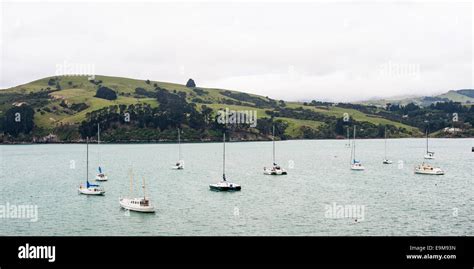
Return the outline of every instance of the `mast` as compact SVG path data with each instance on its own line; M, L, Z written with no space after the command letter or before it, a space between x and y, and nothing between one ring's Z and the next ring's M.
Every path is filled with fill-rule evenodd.
M178 159L179 162L181 159L181 152L180 137L180 128L178 128L178 156L179 154Z
M100 125L98 122L97 126L98 138L98 145L100 144ZM100 168L101 163L100 154L100 149L98 146L98 165ZM100 170L99 172L101 172Z
M350 164L352 164L353 158L353 143L351 146L350 135L350 128L348 125L347 130L347 135L349 142L348 146L350 147L351 151L350 160Z
M224 130L223 137L223 178L224 182L226 180L225 175L225 132Z
M144 198L146 201L146 190L145 183L145 179L146 178L142 177L142 185Z
M348 143L346 144L348 148L349 146L350 148L350 133L349 126L347 126L347 135Z
M426 149L427 155L429 151L428 140L428 126L426 129Z
M88 165L89 161L88 154L88 149L89 137L86 137L86 155L87 153L86 162L86 180L88 183Z
M131 166L130 171L130 197L132 197L133 193L133 169Z
M385 147L385 160L387 160L387 129L385 125L384 137L385 135L385 141L384 139Z
M277 165L275 163L275 126L273 125L272 135L273 145L273 165Z
M355 141L356 135L356 126L354 125L353 141L353 158L354 162L356 159L355 155L356 156L355 152L356 153L355 149L356 145Z

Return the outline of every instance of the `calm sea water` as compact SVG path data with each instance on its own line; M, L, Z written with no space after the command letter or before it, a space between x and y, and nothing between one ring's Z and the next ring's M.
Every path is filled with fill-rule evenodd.
M107 194L101 198L77 194L77 185L85 179L86 145L0 145L1 160L0 205L18 205L29 204L38 206L38 219L35 223L27 219L0 218L0 235L228 235L474 235L474 197L474 155L471 151L473 139L432 139L430 144L438 159L431 161L445 170L445 176L414 175L412 167L423 161L425 143L423 139L393 139L388 141L389 158L395 161L393 165L382 165L384 150L384 140L357 140L357 156L367 169L359 172L349 170L350 149L345 147L346 141L340 140L277 141L277 162L288 169L289 175L280 177L264 176L262 168L271 164L272 142L227 143L227 179L242 185L242 192L222 193L210 191L208 185L221 179L222 147L221 143L183 144L182 150L187 169L179 171L169 169L177 159L177 144L158 144L100 145L100 151L104 169L110 179L102 184ZM119 206L118 198L129 193L128 171L132 165L137 180L135 187L137 196L141 195L141 177L147 180L147 192L157 208L156 214L144 214L123 211ZM356 221L352 217L328 218L327 208L339 204L364 208L364 216ZM94 177L98 159L98 145L90 145L90 178ZM71 161L75 162L75 168L70 167Z

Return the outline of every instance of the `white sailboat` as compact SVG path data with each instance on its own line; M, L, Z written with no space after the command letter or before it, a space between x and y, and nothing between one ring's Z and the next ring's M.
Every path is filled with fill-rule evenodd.
M438 167L434 167L433 165L423 162L415 167L414 169L414 173L416 174L433 175L444 175L445 172L440 168ZM434 152L429 151L429 142L428 126L426 129L426 153L424 156L425 159L435 159L434 154Z
M353 141L352 145L351 154L351 170L360 171L366 170L365 169L365 168L361 163L361 162L356 159L356 137L356 126L354 125Z
M227 181L225 174L225 132L223 135L223 176L222 180L217 183L209 185L210 189L214 191L240 191L242 187L238 184L232 183Z
M98 136L97 134L98 140L98 172L95 178L96 181L106 181L108 180L108 176L102 171L100 153L100 124L97 125L98 131Z
M432 165L424 163L421 164L415 167L415 171L414 169L415 174L436 175L444 175L444 171L441 168L432 166Z
M182 160L181 152L180 135L181 131L178 127L178 159L177 163L173 166L172 165L172 169L179 170L183 170L184 168L184 160Z
M264 174L267 175L287 175L287 171L279 166L275 161L275 126L273 126L272 136L273 150L273 164L271 168L264 167Z
M119 199L119 203L121 207L127 210L146 213L151 213L155 212L154 206L153 205L150 200L146 195L146 187L145 180L143 177L142 180L143 197L133 198L132 199L133 193L133 174L131 170L130 172L130 197L124 197Z
M87 155L86 160L87 158L86 165L86 184L80 184L78 191L80 194L91 195L101 195L105 194L105 190L97 184L93 184L89 183L88 178L89 174L88 173L89 160L88 155L88 147L89 139L87 136L86 148L87 146Z
M387 158L387 129L385 126L384 137L384 141L385 153L384 157L383 164L392 164L393 162Z
M428 127L426 130L426 154L424 156L425 159L435 159L434 154L435 154L434 152L430 152L429 149L429 144L428 140L429 142Z

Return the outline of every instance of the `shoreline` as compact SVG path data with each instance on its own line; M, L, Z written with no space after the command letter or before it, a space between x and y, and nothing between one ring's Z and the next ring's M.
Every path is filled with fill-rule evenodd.
M69 142L10 142L6 143L4 142L0 143L0 145L6 145L4 146L13 145L50 145L77 144L86 144L86 141L71 141ZM116 145L137 144L177 144L177 141L140 141L118 142L110 142L110 143L101 140L100 144ZM329 139L294 139L276 140L277 142L292 141L322 141L326 140L333 141L347 141L348 139L327 138ZM218 143L223 142L218 140L214 141L183 141L182 139L181 144L195 144ZM256 142L270 142L273 140L235 140L233 141L226 141L226 143L233 143ZM473 139L474 144L474 137L430 137L430 139ZM426 139L423 137L395 137L391 138L387 138L388 140L403 139ZM357 140L384 140L384 138L357 138ZM97 140L92 140L94 141L89 141L90 144L97 144Z

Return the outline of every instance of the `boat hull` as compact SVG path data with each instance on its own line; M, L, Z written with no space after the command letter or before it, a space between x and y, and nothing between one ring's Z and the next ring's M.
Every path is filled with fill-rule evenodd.
M415 170L415 174L431 175L444 175L444 171L435 171L437 172L431 171L425 171Z
M105 193L105 191L103 190L99 190L88 188L79 188L78 191L80 194L89 195L104 195Z
M434 167L430 165L424 163L420 165L415 167L414 172L415 174L434 175L444 175L444 171L440 168L438 167Z
M130 203L128 199L120 199L119 202L121 207L124 209L137 212L148 213L154 213L155 211L154 206L150 205L151 206L137 206Z
M182 166L172 166L171 169L176 170L182 170L185 168Z
M279 170L273 171L270 169L264 169L264 174L267 175L287 175L287 172L283 170Z
M108 177L107 176L103 177L100 177L96 176L95 181L108 181Z
M365 169L365 167L361 166L351 166L351 170L356 171L364 171Z
M235 191L239 191L241 190L241 186L236 185L232 186L219 186L215 184L210 184L209 186L211 191L228 191L230 192Z

